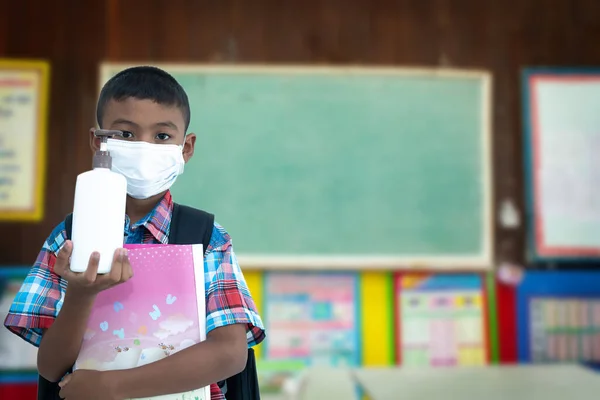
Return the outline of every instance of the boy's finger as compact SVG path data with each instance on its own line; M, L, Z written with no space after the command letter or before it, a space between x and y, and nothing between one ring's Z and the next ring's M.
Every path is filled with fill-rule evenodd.
M100 258L100 254L97 252L93 252L90 257L90 259L86 270L83 274L84 280L88 283L94 283L96 280L99 263Z
M68 375L64 377L58 384L61 388L68 384L71 379L71 375Z
M59 393L59 398L64 400L68 400L72 397L68 397L69 395L69 388L66 387L66 385L63 385L60 390Z
M55 273L63 278L68 280L69 276L71 273L69 266L70 266L69 259L71 255L72 251L72 242L68 240L64 244L57 256L54 265L54 269L53 267Z
M128 258L128 254L127 249L122 249L121 259L122 265L121 277L120 282L124 282L128 280L133 276L133 272Z
M122 268L122 252L125 250L121 248L115 251L112 264L110 273L109 274L109 278L111 283L115 283L119 282L121 278Z
M67 281L67 282L71 280L75 277L75 273L70 270L70 268L69 264L60 263L56 262L53 268L54 273Z
M67 240L62 247L57 255L56 262L56 264L61 266L61 267L65 266L69 264L69 259L71 255L72 251L72 242L69 240Z

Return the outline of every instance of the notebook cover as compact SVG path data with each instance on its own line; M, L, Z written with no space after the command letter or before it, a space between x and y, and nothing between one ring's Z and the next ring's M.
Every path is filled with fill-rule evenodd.
M129 281L99 293L91 312L80 353L74 369L117 370L138 367L157 361L206 339L206 318L203 250L201 245L126 245L134 275ZM210 400L210 390L208 386L191 392L154 397L153 400Z

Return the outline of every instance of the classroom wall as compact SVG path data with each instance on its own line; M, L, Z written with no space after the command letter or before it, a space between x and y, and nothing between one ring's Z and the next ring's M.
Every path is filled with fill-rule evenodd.
M0 57L27 57L48 59L52 64L46 204L46 216L40 224L3 224L4 233L0 242L0 265L31 264L47 233L71 208L76 175L90 167L87 129L94 124L94 110L97 91L97 69L99 61L173 61L255 63L310 63L447 66L487 68L494 74L494 102L495 196L497 200L509 197L522 204L522 186L519 69L527 65L599 65L600 59L597 44L600 37L600 2L593 0L518 1L442 0L388 1L382 0L326 1L304 0L302 4L267 0L248 1L119 0L58 0L51 2L2 0L0 4ZM524 234L522 230L507 232L496 229L497 256L522 259Z
M92 0L18 1L0 0L0 57L41 58L52 62L45 218L38 224L2 224L3 231L0 242L0 266L31 264L47 234L71 210L76 175L91 166L87 131L94 123L94 111L98 88L98 65L101 61L338 64L469 67L489 69L493 74L494 196L497 202L509 197L522 209L523 187L521 140L520 68L527 66L600 66L600 53L597 48L600 37L600 2L596 0L487 0L321 0L305 0L298 2L267 0L244 1L240 0ZM496 282L497 324L501 326L499 346L489 358L512 363L517 359L517 344L514 288ZM522 262L524 256L524 229L506 231L495 225L496 258ZM366 344L361 358L365 365L387 365L394 363L392 346L379 346L378 330L361 329L361 335ZM370 301L361 303L362 309L385 301L383 289L391 280L385 272L362 272L361 296ZM261 271L247 271L246 278L256 300L264 311ZM14 398L18 390L26 391L20 396L34 398L33 386L4 386L0 385L0 397ZM392 332L394 321L390 318L378 318L379 314L368 313L362 328L378 320L386 332ZM387 316L386 307L370 307Z

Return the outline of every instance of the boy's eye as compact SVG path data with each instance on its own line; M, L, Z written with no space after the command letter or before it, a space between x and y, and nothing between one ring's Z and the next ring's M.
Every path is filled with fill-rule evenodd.
M164 133L160 133L156 136L158 140L164 141L168 140L172 137L168 134Z
M127 139L129 139L133 137L133 133L128 131L121 131L123 132L122 134L122 138Z

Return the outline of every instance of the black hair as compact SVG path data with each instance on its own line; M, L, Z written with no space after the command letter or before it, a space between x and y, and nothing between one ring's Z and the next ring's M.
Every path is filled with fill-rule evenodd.
M96 114L97 121L100 127L106 104L111 100L121 101L131 97L142 100L151 100L162 105L177 106L181 111L184 118L186 133L189 126L190 120L190 109L187 94L175 78L163 70L159 68L151 66L136 66L124 70L118 73L106 82L100 93L97 105Z

